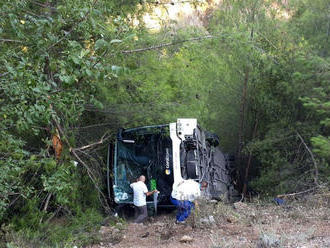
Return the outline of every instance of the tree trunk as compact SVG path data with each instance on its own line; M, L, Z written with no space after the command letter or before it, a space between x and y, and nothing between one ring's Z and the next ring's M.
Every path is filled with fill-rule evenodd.
M252 152L249 152L249 156L247 164L245 171L245 173L244 184L242 193L245 198L247 191L248 179L249 171L251 163L252 157ZM253 140L256 136L258 123L258 119L256 119L255 122L254 129L252 137Z
M244 142L245 126L245 117L247 97L247 88L249 76L249 70L250 69L246 68L245 71L242 93L241 101L240 114L240 124L238 134L238 147L236 156L237 158L237 164L239 167L242 163L242 151Z

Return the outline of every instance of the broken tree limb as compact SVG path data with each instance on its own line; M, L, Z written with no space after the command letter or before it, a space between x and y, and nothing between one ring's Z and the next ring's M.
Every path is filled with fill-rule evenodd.
M278 198L289 197L299 195L310 192L320 187L325 186L323 185L318 185L314 187L307 190L302 191L300 192L285 194L277 195Z
M317 186L319 185L318 181L318 177L319 173L317 163L314 156L312 152L305 142L301 135L296 131L296 133L299 138L304 145L306 149L310 155L313 162L314 168L314 172L313 176L314 182Z
M110 208L108 204L107 205L106 197L103 193L99 186L98 185L96 181L96 177L95 176L91 170L88 166L80 157L76 152L76 151L71 149L71 152L78 161L79 162L83 165L86 170L89 177L93 183L100 196L102 196L103 200L106 205L106 210L109 210Z
M105 206L103 205L104 208L108 211L109 211L110 207L107 202L106 197L96 182L97 180L94 174L88 166L80 157L77 153L77 151L84 152L81 150L72 148L63 130L63 129L57 119L56 120L55 112L52 106L51 107L51 108L54 113L52 116L52 118L59 132L59 133L62 137L64 142L68 145L70 153L77 159L77 161L81 163L86 170L88 175L97 191L99 194L103 199L103 202L107 205Z
M59 160L63 149L63 145L61 140L60 137L58 130L59 129L56 129L56 133L52 136L52 142L53 148L55 152L55 156L57 160Z
M43 210L43 212L47 212L47 210L49 203L51 196L52 198L52 193L49 193L47 196L47 197Z
M51 196L52 198L52 193L48 193L47 196L45 204L42 211L46 213L47 211L47 210L49 203ZM43 217L44 217L43 215L40 219L39 223L41 224L43 221Z
M106 204L106 208L109 209L111 209L110 208L107 203L106 198L102 191L98 185L99 184L95 181L97 180L95 175L94 174L88 166L80 157L76 152L77 151L71 150L71 152L78 161L79 162L81 163L86 170L89 177L93 183L94 186L98 192L101 197L102 195L103 200Z
M110 136L106 136L106 134L104 134L99 141L91 144L87 145L77 148L73 148L71 149L76 151L81 150L79 151L84 150L85 150L96 146L102 144L107 140L111 137Z
M172 46L178 44L185 43L183 42L196 41L205 39L209 39L214 38L216 37L212 35L207 35L205 36L192 38L178 41L166 43L161 44L148 47L144 48L141 48L132 50L128 50L120 51L124 54L128 54L132 53L143 52L145 51L159 49L165 47Z

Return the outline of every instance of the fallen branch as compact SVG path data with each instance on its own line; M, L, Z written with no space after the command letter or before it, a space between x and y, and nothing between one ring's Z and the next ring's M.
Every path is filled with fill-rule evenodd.
M124 54L127 54L139 52L143 52L143 51L159 49L165 47L171 46L179 44L186 42L192 41L196 41L204 39L208 39L215 38L217 37L210 35L206 35L208 36L197 37L183 40L172 42L162 44L149 47L137 49L132 50L128 50L120 51Z
M80 151L91 148L98 145L102 144L107 140L111 137L110 136L104 137L107 135L105 134L104 134L99 141L91 144L87 145L77 148L73 148L70 150L79 151Z
M102 191L99 187L96 181L96 177L95 176L91 170L85 162L80 158L76 152L77 151L71 150L71 152L75 157L85 168L89 177L93 183L95 187L99 193L103 198L103 199L107 206L106 206L109 210L110 208L107 203L106 199L107 199L105 195L104 195Z
M303 191L294 193L286 194L277 195L278 198L287 197L294 196L306 193L313 191L316 187Z
M89 177L90 178L99 194L99 196L102 196L103 200L106 204L106 210L109 210L110 208L108 204L107 203L106 197L98 185L96 181L96 177L88 166L80 157L77 153L77 151L83 152L83 150L81 148L80 150L78 149L72 148L62 128L56 118L55 113L54 115L53 113L52 118L60 134L63 138L64 142L68 145L70 153L77 159L77 161L81 163L86 170ZM52 107L53 106L50 106L53 111L55 112Z
M278 198L287 197L299 195L310 192L318 188L320 188L327 185L325 184L321 185L318 185L314 187L304 191L294 193L286 194L277 195Z

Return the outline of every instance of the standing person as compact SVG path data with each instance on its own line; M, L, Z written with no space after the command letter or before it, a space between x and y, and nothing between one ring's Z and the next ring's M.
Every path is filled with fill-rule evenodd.
M158 192L159 191L155 190L148 192L147 186L145 184L145 176L141 175L138 179L137 182L130 184L130 186L133 190L134 195L133 202L133 203L135 207L135 218L134 222L137 223L142 223L148 215L147 212L146 197Z

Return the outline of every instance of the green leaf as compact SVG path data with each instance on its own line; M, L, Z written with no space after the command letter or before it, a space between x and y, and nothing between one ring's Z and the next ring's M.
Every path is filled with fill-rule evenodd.
M80 58L76 56L73 56L71 57L73 62L78 65L81 63L81 59Z
M101 49L108 46L108 41L107 43L104 39L100 39L96 41L95 44L95 49Z
M90 69L86 69L85 71L88 76L91 77L93 74L91 70Z
M123 40L115 39L113 40L112 41L111 39L110 44L117 43L121 43L122 41Z

